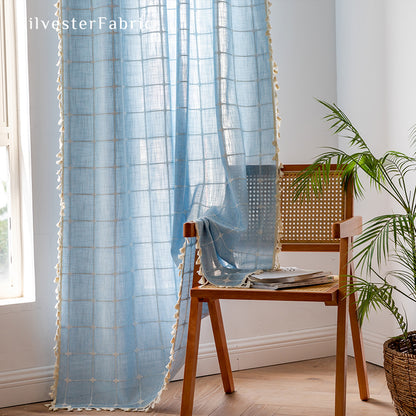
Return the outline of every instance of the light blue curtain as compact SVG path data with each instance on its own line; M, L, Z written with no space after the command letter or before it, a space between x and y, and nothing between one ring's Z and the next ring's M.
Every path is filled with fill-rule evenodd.
M275 129L272 80L266 22L266 9L264 0L61 0L58 6L62 25L62 85L63 125L62 178L64 211L62 220L61 257L58 269L59 288L57 360L53 407L58 408L108 408L143 409L154 404L165 383L171 356L171 332L174 324L175 356L171 374L182 366L186 341L189 292L196 241L189 241L184 259L182 225L186 220L197 220L205 277L217 284L240 285L247 270L272 267L274 228L262 220L250 221L247 175L250 169L269 171L273 165ZM79 23L84 20L88 23L82 29Z

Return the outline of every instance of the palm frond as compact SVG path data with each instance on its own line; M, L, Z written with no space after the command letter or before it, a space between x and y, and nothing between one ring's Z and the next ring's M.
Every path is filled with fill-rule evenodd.
M416 297L416 288L414 282L414 274L406 270L402 270L398 269L399 270L393 270L388 272L386 276L386 280L390 278L390 280L392 280L397 279L404 287L408 291L409 295L412 300Z
M402 207L405 209L414 205L411 202L412 197L411 192L407 188L407 176L412 173L414 174L416 170L416 162L415 158L396 151L388 151L380 160L383 169L389 182L389 185L393 193L402 200Z
M348 155L345 155L337 149L332 148L328 148L328 150L318 156L314 163L308 166L294 181L292 185L295 188L294 193L294 198L303 200L304 198L309 199L312 195L316 197L322 193L323 185L328 183L329 179L329 173L331 169L331 165L334 159L339 163L344 163L344 161L348 159Z
M416 160L412 157L397 151L387 151L380 160L380 163L384 166L387 173L392 176L397 176L404 177L411 172L416 168Z
M409 215L405 214L387 214L373 218L364 224L364 229L362 233L356 240L354 244L354 248L359 250L354 257L357 262L357 266L364 268L368 273L372 267L372 261L375 255L378 267L390 257L390 237L394 248L398 246L400 242L399 236L410 234L412 232L409 226Z
M408 198L404 198L402 194L397 188L392 180L386 167L390 167L390 173L394 165L400 166L399 161L404 161L408 164L406 172L411 171L411 166L412 158L405 155L399 152L390 152L380 159L376 158L365 141L349 119L341 109L335 104L331 104L321 100L317 100L331 112L324 117L330 124L330 128L334 134L348 139L350 148L353 149L359 149L359 151L349 155L338 149L334 152L333 159L339 161L339 156L344 160L343 174L345 173L344 179L349 178L354 174L354 181L355 185L359 186L355 192L356 196L363 196L363 190L362 185L358 178L358 170L362 171L370 178L370 184L380 191L382 189L387 192L403 207L407 205ZM404 176L402 171L399 175ZM412 162L416 163L414 157Z
M342 137L349 138L351 146L356 146L363 151L368 151L370 150L365 142L362 138L358 131L354 126L347 116L335 103L331 104L322 100L316 100L331 112L323 118L331 123L330 129L334 132L332 133Z
M294 181L292 185L295 189L294 194L294 198L303 200L304 198L309 199L311 195L318 197L322 192L322 183L328 183L331 164L336 164L336 169L340 174L343 189L346 189L352 181L355 197L364 197L364 188L357 173L362 153L356 153L350 155L339 149L328 147L326 152L321 153L312 164L307 167Z
M415 157L416 155L416 124L412 126L409 131L410 143L411 145L415 150L413 154Z
M362 325L364 318L367 318L371 310L379 310L383 308L389 310L396 320L405 338L407 337L408 329L408 322L407 317L400 312L393 298L393 294L396 289L396 287L387 283L384 283L380 285L367 281L361 278L356 278L353 284L348 285L348 294L358 293L357 304L357 310L359 321Z

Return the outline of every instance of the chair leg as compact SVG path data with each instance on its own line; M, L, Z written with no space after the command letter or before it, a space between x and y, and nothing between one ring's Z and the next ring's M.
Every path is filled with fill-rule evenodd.
M338 302L337 327L336 363L336 372L335 395L335 416L345 416L346 412L346 376L347 356L346 352L347 334L347 326L346 322L347 314L347 300L341 291L340 294L340 298Z
M191 298L187 343L184 376L182 395L181 411L180 416L191 416L192 414L194 397L195 383L197 364L197 360L199 344L201 319L202 315L202 303L196 298Z
M218 299L208 300L208 305L210 316L214 337L221 374L224 390L227 393L231 393L235 391L231 367L222 318L220 303Z
M349 314L352 336L354 351L357 375L359 387L360 396L361 400L366 401L370 398L366 363L364 355L363 343L362 338L361 329L358 321L356 305L356 299L355 292L349 296Z

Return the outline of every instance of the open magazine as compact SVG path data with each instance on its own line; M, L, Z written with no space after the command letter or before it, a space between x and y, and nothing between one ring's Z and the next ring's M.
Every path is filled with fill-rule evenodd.
M249 274L247 277L250 287L261 289L272 289L272 290L289 288L315 285L329 283L334 281L334 276L330 272L302 269L295 267L283 267L278 270L258 271Z

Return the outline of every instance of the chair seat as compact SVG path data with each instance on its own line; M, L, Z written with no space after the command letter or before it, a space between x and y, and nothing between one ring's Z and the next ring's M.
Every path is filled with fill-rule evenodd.
M192 288L190 293L191 297L195 297L201 299L224 299L247 300L269 300L292 301L302 301L323 302L327 305L336 305L338 296L339 286L337 279L334 282L318 285L286 289L275 290L234 287L217 287L210 284Z

